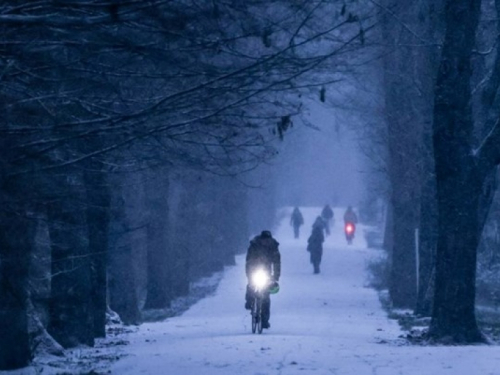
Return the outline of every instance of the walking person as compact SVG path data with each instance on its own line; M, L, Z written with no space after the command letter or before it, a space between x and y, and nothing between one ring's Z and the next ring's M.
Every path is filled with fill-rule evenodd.
M319 216L314 223L312 228L312 232L308 240L307 250L310 254L310 261L313 266L313 270L314 274L320 274L320 265L322 257L324 237L323 233L324 227L323 219Z
M294 231L294 238L297 239L299 238L299 234L300 226L303 225L304 221L302 214L299 209L298 207L295 207L292 213L290 223L293 227Z
M321 213L321 218L322 218L324 222L326 236L330 234L330 223L333 219L334 217L334 213L331 207L327 204L323 209Z

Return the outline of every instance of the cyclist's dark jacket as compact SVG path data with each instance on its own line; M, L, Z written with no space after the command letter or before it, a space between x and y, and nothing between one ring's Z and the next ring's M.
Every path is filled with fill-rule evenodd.
M358 220L357 216L353 210L348 209L345 213L344 216L344 222L347 223L357 224Z
M252 240L248 249L246 259L246 272L247 278L249 278L253 270L259 267L262 267L272 274L274 279L278 281L280 277L281 269L281 259L278 247L279 243L271 236L266 236L258 235Z

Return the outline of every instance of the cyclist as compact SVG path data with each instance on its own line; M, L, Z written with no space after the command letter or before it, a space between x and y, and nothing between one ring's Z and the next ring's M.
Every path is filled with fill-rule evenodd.
M281 270L281 256L278 248L279 244L272 236L271 231L265 230L260 234L252 239L246 255L246 275L249 282L253 271L259 268L266 270L275 282L279 281ZM270 297L268 293L263 301L262 310L263 315L262 320L262 326L267 329L270 328L269 320L270 316ZM252 308L252 302L254 297L251 288L247 285L246 293L245 300L246 298L245 308L249 310Z

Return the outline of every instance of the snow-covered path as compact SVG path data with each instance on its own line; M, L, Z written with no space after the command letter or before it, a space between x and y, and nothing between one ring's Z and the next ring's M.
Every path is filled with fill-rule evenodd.
M388 319L380 306L376 292L364 286L366 277L365 265L367 260L377 252L367 248L361 234L362 227L358 228L358 235L351 247L346 245L341 220L337 221L325 243L320 275L313 275L305 248L312 222L321 209L315 208L302 208L305 220L300 239L293 239L287 215L274 235L280 243L282 266L281 291L272 297L271 329L258 336L251 333L249 313L243 308L245 283L243 255L237 258L237 266L227 269L215 295L201 300L180 317L172 318L160 323L148 323L141 326L139 331L128 336L131 344L124 349L130 355L113 364L112 373L122 375L150 374L155 375L251 375L278 374L282 375L313 374L361 375L368 374L385 375L500 374L500 353L497 348L484 346L458 347L430 347L400 346L393 343L400 333L397 323ZM335 218L341 218L342 210L335 210Z

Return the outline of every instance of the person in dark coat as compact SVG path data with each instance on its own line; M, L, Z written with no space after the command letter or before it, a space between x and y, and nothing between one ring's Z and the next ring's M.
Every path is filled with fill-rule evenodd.
M281 274L281 256L278 248L279 244L272 236L270 231L265 230L259 235L252 239L246 255L246 274L249 284L253 272L257 269L262 268L268 272L271 276L272 280L278 282ZM269 320L270 316L270 297L268 293L263 302L262 309L262 324L263 328L270 328ZM252 289L247 284L245 309L251 309L254 296L253 297Z
M310 254L310 261L313 265L314 274L320 273L320 265L322 257L323 250L322 246L324 241L324 237L323 233L324 227L324 223L321 217L318 217L314 223L312 228L312 232L308 240L307 250Z
M330 233L330 223L334 217L334 213L330 206L327 204L323 209L321 213L321 218L323 219L325 226L325 232L328 236Z
M295 239L299 238L299 230L301 225L303 225L304 221L302 214L299 209L298 207L295 207L292 213L290 223L293 226L294 230L294 237Z

